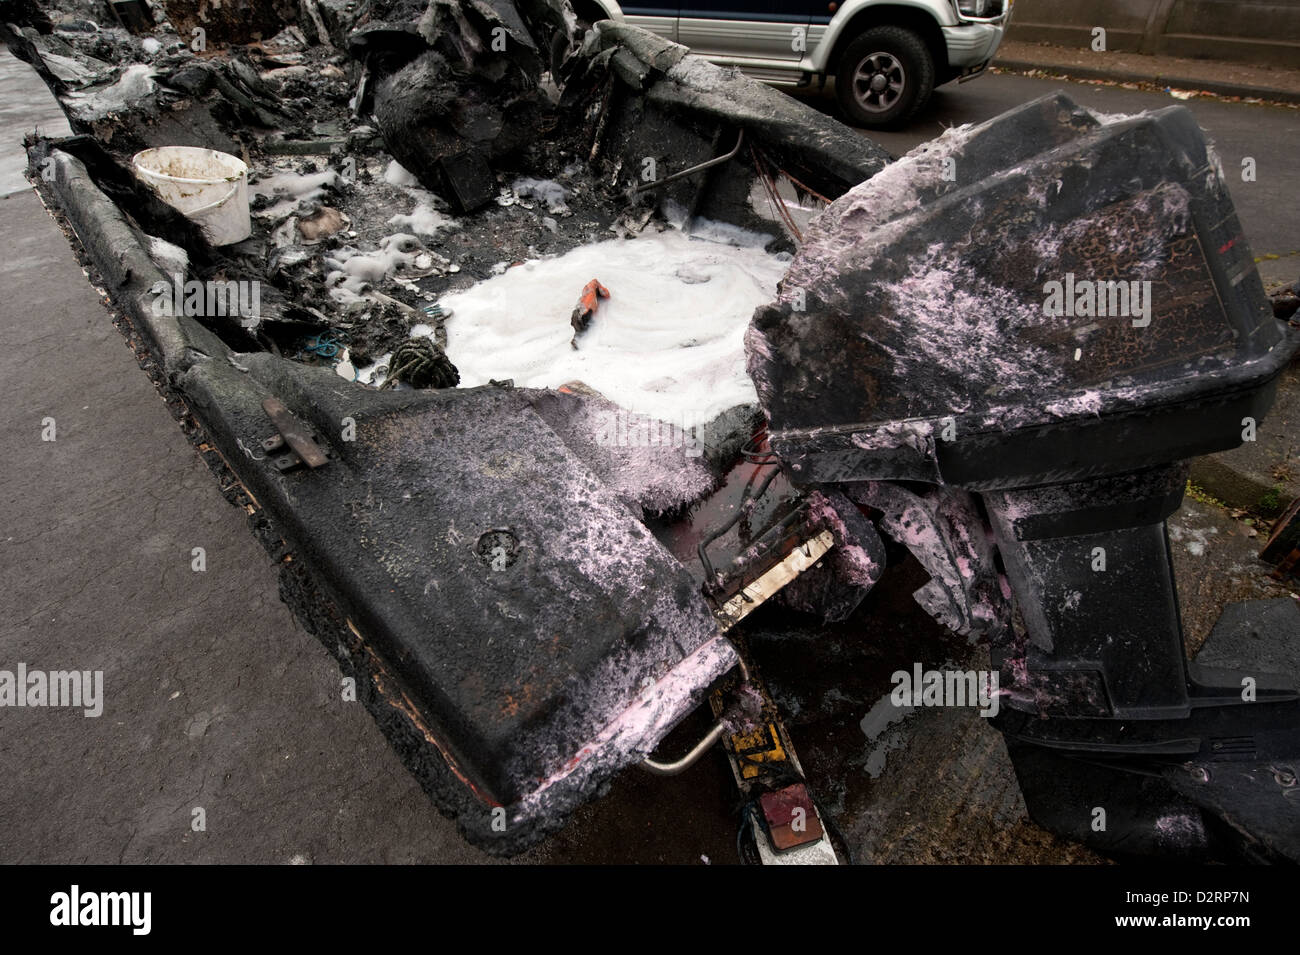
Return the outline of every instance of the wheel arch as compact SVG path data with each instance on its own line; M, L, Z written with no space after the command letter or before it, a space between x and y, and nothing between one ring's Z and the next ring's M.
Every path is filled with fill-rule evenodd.
M605 19L622 19L622 12L618 4L609 0L571 0L571 4L578 19L590 23Z
M936 75L936 87L949 70L947 48L940 25L930 10L925 6L893 3L868 3L849 16L834 35L830 54L820 65L821 71L833 76L837 71L845 48L864 31L877 26L897 26L909 29L921 36L931 54Z

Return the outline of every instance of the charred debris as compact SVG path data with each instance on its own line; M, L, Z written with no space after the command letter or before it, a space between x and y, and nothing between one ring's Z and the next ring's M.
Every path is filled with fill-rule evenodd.
M393 351L416 325L439 321L436 300L519 263L604 239L667 228L663 210L723 221L770 236L769 251L792 250L802 201L820 206L884 166L888 155L826 118L809 126L810 113L768 89L693 59L682 47L610 22L579 37L571 10L559 0L306 3L300 12L267 5L151 5L140 1L149 25L123 14L124 4L65 4L45 15L28 3L26 24L1 26L12 51L35 67L58 97L77 136L56 146L83 162L93 182L123 208L167 275L203 282L257 281L258 315L199 316L208 328L235 350L267 350L310 363L337 364L345 349L354 368ZM253 235L238 244L213 248L190 222L161 202L131 174L131 157L142 149L163 145L207 147L242 158L249 167ZM754 188L770 189L775 200L761 216L747 201ZM38 166L53 144L40 142L31 153Z

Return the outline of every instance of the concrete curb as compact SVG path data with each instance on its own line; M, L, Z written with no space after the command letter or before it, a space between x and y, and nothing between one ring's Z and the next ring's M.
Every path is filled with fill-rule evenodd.
M1300 470L1297 466L1298 425L1300 421L1300 364L1293 362L1280 376L1276 395L1270 410L1260 419L1256 441L1243 443L1237 448L1193 460L1190 475L1192 483L1220 502L1271 519L1283 512L1300 494Z
M1025 72L1036 70L1073 79L1142 83L1178 89L1206 91L1221 96L1243 97L1290 104L1300 104L1300 92L1281 89L1181 77L1144 74L1129 71L1107 70L1081 66L1052 64L1014 59L995 59L992 68L1012 72Z
M1277 516L1294 502L1296 495L1280 482L1267 480L1246 469L1234 465L1230 451L1193 460L1189 478L1192 484L1217 501L1227 506L1256 513L1261 513L1261 503L1276 491L1278 504L1275 513L1260 515L1270 518Z

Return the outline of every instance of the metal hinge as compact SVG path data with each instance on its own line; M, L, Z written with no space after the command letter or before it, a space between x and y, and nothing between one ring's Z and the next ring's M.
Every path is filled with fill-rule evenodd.
M262 406L279 433L261 440L261 447L267 453L270 464L282 473L304 465L313 470L329 463L329 455L317 442L315 433L295 416L278 398L270 397L263 401Z

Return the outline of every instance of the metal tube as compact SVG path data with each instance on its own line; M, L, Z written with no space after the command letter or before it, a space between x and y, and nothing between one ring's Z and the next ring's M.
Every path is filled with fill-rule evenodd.
M634 194L638 194L729 161L739 152L744 139L744 132L743 128L738 131L737 143L729 153L704 162L650 183L646 183L633 189Z
M662 763L648 757L640 764L642 769L654 775L669 776L680 774L692 766L714 745L722 738L728 728L725 722L719 721L702 740L683 757L671 763Z
M721 739L729 727L723 720L714 725L706 736L683 757L671 763L663 763L648 757L639 764L641 768L652 775L669 776L680 774L692 766L706 752ZM750 682L750 672L743 658L738 656L737 663L741 673L742 683Z

